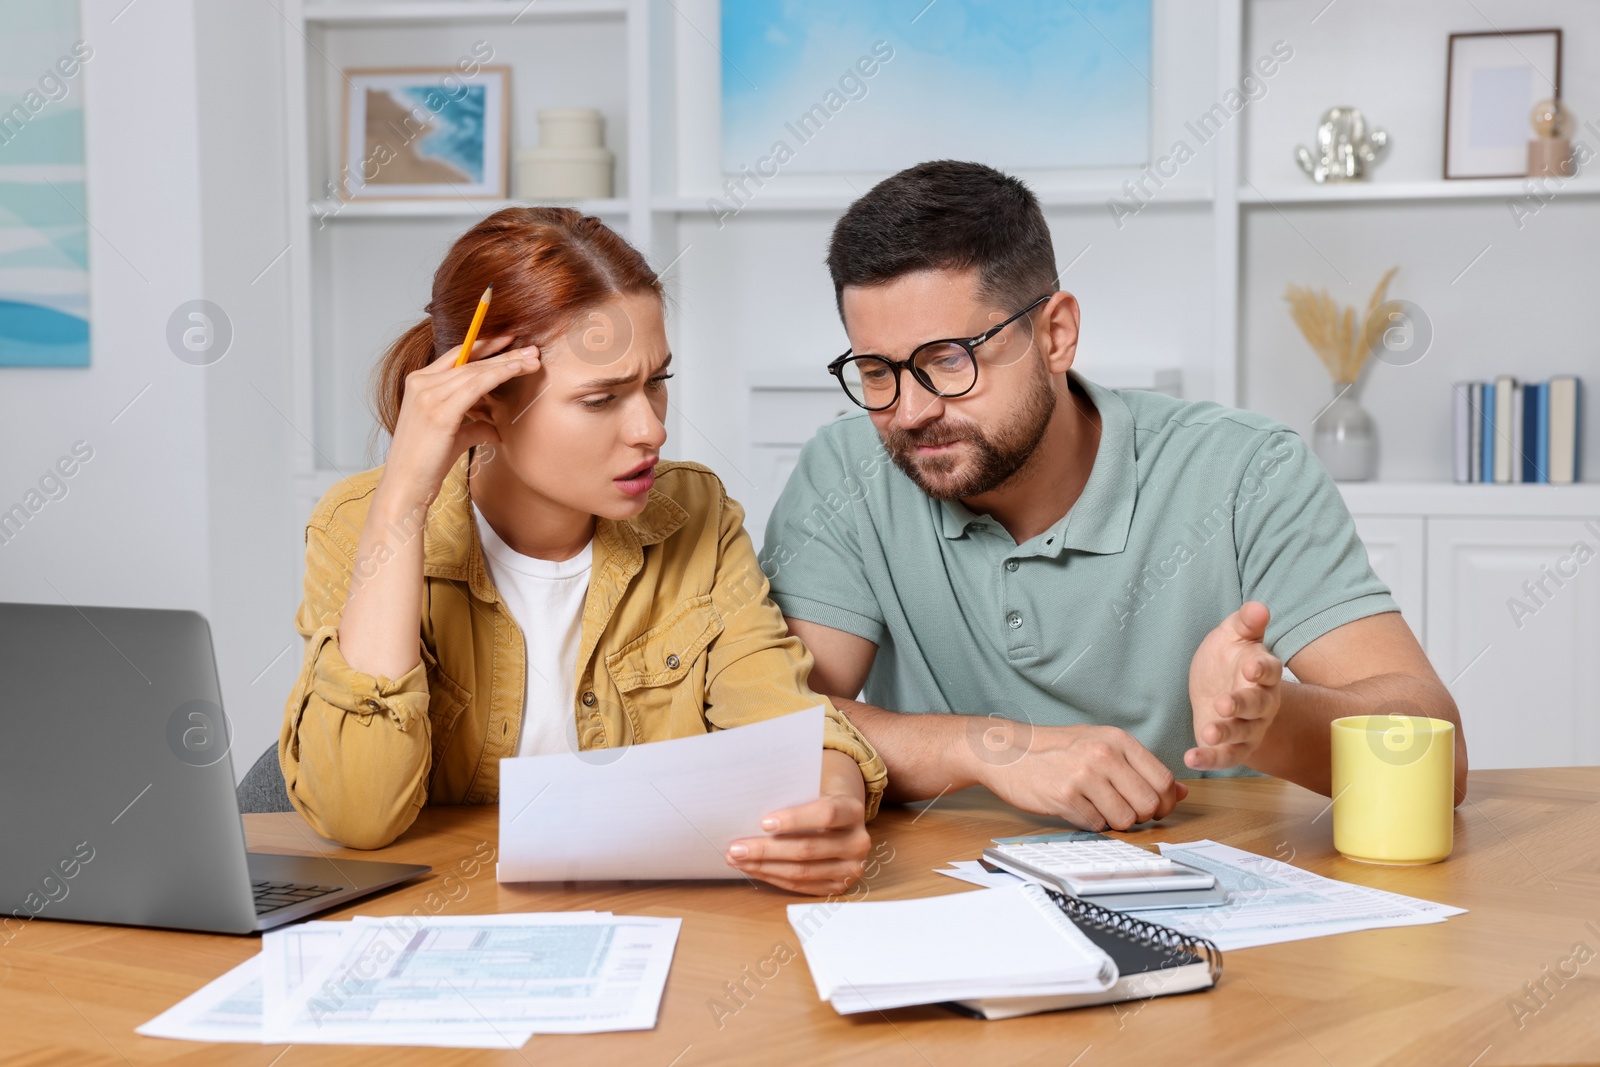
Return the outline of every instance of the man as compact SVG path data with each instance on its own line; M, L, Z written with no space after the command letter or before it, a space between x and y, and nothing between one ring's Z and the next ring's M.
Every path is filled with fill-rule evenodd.
M767 526L762 565L790 628L815 654L811 684L847 713L888 762L890 799L914 800L981 783L1014 805L1093 829L1122 828L1167 815L1188 791L1175 777L1266 773L1330 793L1329 721L1349 714L1425 714L1456 723L1456 803L1464 799L1467 758L1456 706L1370 565L1341 497L1324 469L1293 430L1257 414L1143 392L1105 390L1072 372L1081 312L1073 295L1059 290L1051 238L1036 199L1021 182L981 165L941 160L889 177L851 206L833 231L828 261L851 350L829 367L861 410L830 423L805 448Z

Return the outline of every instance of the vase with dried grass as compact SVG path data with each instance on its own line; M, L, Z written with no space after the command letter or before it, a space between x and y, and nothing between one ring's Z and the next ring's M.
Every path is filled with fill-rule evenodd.
M1370 298L1358 327L1354 307L1338 307L1326 291L1290 285L1285 295L1295 322L1332 377L1333 399L1314 420L1313 449L1336 481L1366 481L1375 476L1377 464L1377 436L1374 422L1356 397L1356 385L1386 319L1382 313L1387 287L1397 268L1386 271Z

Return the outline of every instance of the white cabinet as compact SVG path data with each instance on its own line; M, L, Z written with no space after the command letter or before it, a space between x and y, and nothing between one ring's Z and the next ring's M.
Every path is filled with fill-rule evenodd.
M1424 583L1425 577L1425 520L1419 517L1358 516L1354 517L1358 533L1365 545L1371 566L1377 577L1389 586L1405 620L1421 643L1425 643Z
M1340 484L1376 574L1390 586L1404 614L1460 708L1472 765L1478 768L1600 765L1600 486L1408 484Z
M1505 518L1441 518L1428 520L1426 609L1429 656L1458 701L1474 767L1559 766L1600 763L1600 542L1599 525L1574 519Z

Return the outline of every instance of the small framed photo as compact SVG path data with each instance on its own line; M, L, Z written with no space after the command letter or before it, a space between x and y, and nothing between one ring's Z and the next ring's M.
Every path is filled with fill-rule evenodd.
M340 193L347 200L396 200L453 198L508 198L510 69L505 66L481 66L471 75L451 67L344 71L344 90Z
M1534 105L1543 99L1560 98L1562 35L1559 29L1451 33L1448 54L1444 175L1445 179L1519 177L1527 175L1528 142L1535 136L1530 117Z

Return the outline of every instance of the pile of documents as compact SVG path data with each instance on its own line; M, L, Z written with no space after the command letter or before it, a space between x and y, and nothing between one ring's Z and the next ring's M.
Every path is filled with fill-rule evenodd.
M1228 896L1225 904L1204 908L1182 908L1138 911L1137 918L1189 935L1206 938L1225 951L1369 929L1437 923L1466 911L1460 908L1322 877L1281 861L1208 840L1160 844L1161 854L1213 874ZM936 872L988 888L1016 883L1021 880L1009 873L989 871L976 861L961 861Z
M1290 864L1207 840L1159 846L1163 855L1213 873L1228 894L1228 903L1214 908L1140 911L1141 919L1213 941L1223 951L1369 929L1439 923L1465 909L1318 876Z
M264 934L260 953L136 1030L147 1036L218 1042L239 1042L519 1048L535 1033L580 1033L653 1028L682 920L616 915L604 911L467 916L358 918L347 922L308 922Z

